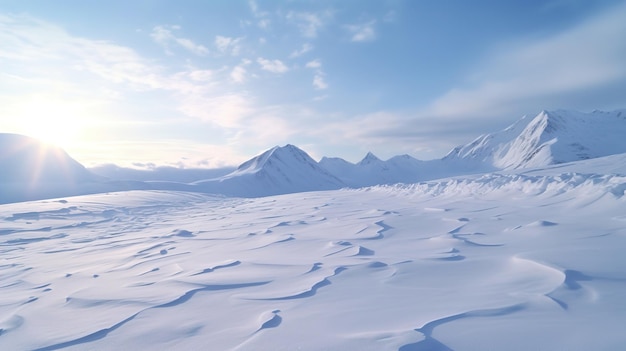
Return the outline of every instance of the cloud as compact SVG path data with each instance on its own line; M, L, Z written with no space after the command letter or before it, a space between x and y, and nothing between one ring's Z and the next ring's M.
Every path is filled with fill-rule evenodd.
M172 54L169 47L170 43L174 43L182 47L192 53L201 56L203 56L209 53L209 50L205 47L199 44L194 43L192 40L185 38L178 37L174 35L173 31L180 30L182 27L174 25L172 26L158 26L154 27L150 35L155 42L163 46L169 54Z
M253 61L251 61L247 59L243 59L240 64L236 66L233 69L230 73L230 77L234 83L242 83L246 81L247 70L243 67L248 65Z
M213 80L214 78L215 72L211 70L194 70L190 72L189 71L189 76L193 81L204 82L209 82Z
M624 60L626 51L626 3L622 3L557 33L533 40L519 41L495 48L485 60L469 72L467 80L436 98L430 104L407 111L382 111L348 118L344 116L315 130L321 135L325 135L330 143L340 143L342 137L372 148L419 153L421 158L440 158L454 146L469 142L478 135L498 131L527 113L533 116L541 110L559 108L586 110L623 108L624 98L622 91L626 91L626 66Z
M301 48L292 52L289 56L289 58L295 58L300 56L312 50L314 48L313 47L311 44L307 43L304 44L303 44Z
M324 78L324 74L320 71L317 71L315 75L313 81L313 86L318 90L324 90L328 88L328 84L326 82Z
M183 102L180 109L184 114L201 119L203 121L212 123L215 125L226 128L237 128L242 126L242 121L246 118L250 116L253 110L251 97L244 94L236 93L228 93L219 95L190 94L183 97Z
M234 56L239 55L241 48L240 42L241 42L243 38L234 38L221 36L217 35L215 39L215 44L218 50L222 53L229 53Z
M277 59L275 60L270 60L259 57L257 60L262 69L270 72L277 73L283 73L288 71L289 69L283 62Z
M326 21L330 16L329 12L320 13L304 12L295 12L291 11L286 15L286 19L291 22L296 24L300 31L303 36L309 38L316 38L320 29L326 25Z
M320 60L316 59L308 62L305 66L306 68L315 69L315 74L313 78L313 85L316 90L324 90L328 88L328 84L325 80L325 73L321 69L322 65Z
M266 29L270 26L271 22L271 20L267 17L269 17L269 13L265 11L261 11L258 6L257 2L253 0L249 0L249 6L252 13L254 17L258 19L257 24L258 28Z
M365 23L354 25L346 25L345 27L351 35L351 41L356 42L362 42L371 41L376 38L376 33L374 27L377 21L373 20Z
M443 117L454 118L480 115L488 117L513 111L538 110L549 108L573 108L580 109L607 108L603 106L589 106L589 100L602 101L601 95L612 95L613 89L626 89L626 67L624 59L626 55L626 3L622 3L577 25L556 34L533 41L520 42L497 49L479 66L470 75L469 86L453 88L433 102L426 113Z
M159 164L179 160L181 156L200 161L207 158L200 150L218 153L210 164L233 164L233 158L242 161L241 152L247 158L259 150L282 143L293 142L293 137L307 132L316 115L302 107L284 105L268 106L259 101L254 95L233 85L251 78L253 61L244 59L234 66L211 69L192 66L188 60L179 66L165 67L141 55L134 49L107 41L87 39L71 35L59 26L26 16L0 16L0 65L11 74L0 74L0 110L0 115L7 115L25 106L39 106L31 102L42 96L49 96L52 103L65 104L63 100L81 101L80 106L76 107L78 118L92 128L88 133L80 133L84 144L71 150L72 154L97 163L120 161L128 164L137 161ZM279 73L287 72L290 68L281 61L259 57L254 63L267 70ZM208 146L220 143L227 146L224 152ZM7 120L0 118L0 127L6 130ZM152 145L149 140L160 140Z
M312 69L321 68L321 63L318 59L310 61L304 65L308 68L314 68Z
M243 66L239 65L233 68L230 75L232 80L236 83L241 83L245 82L246 78L246 74L247 72L246 70Z

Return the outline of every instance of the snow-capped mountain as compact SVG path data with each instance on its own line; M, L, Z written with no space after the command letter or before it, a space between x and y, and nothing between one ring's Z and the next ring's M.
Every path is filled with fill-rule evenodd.
M354 164L339 158L323 157L319 164L353 188L380 184L409 183L446 177L491 172L506 169L517 169L538 167L622 153L626 153L626 144L623 140L626 133L626 109L609 112L595 111L588 114L574 111L556 110L558 111L543 111L532 119L524 117L502 131L483 135L467 144L456 147L441 159L421 161L407 155L396 156L386 161L382 161L370 152L359 162Z
M618 110L610 112L596 111L589 113L584 113L573 111L559 110L555 111L543 111L529 122L524 118L502 131L481 136L469 144L460 146L452 150L443 160L468 165L472 163L484 169L492 168L497 169L515 169L536 167L604 156L626 152L626 144L623 139L626 134L626 110Z
M191 183L203 192L216 193L233 196L253 197L319 190L339 189L346 186L343 182L323 168L305 152L295 146L289 144L282 147L274 147L240 165L234 172L219 178Z
M0 133L0 203L4 203L62 196L69 194L80 194L84 192L77 190L97 177L88 171L78 162L69 156L65 151L60 148L40 142L36 139L21 135L5 133Z
M420 169L425 163L407 155L402 155L396 156L386 161L383 161L370 152L356 164L351 163L340 158L335 158L323 157L319 164L325 169L351 187L361 187L382 184L409 183L419 181L421 173Z
M16 134L0 133L0 182L21 183L35 184L45 182L78 182L91 179L95 177L78 162L72 158L61 148L45 144L33 138Z
M353 164L342 159L325 157L318 163L305 152L293 145L273 148L245 162L232 172L221 177L192 182L182 177L168 181L133 182L120 179L106 180L93 175L61 149L44 145L31 138L12 134L0 134L0 203L111 191L138 189L182 190L245 197L256 197L307 191L328 190L350 187L355 188L384 184L411 183L448 177L483 173L509 169L531 168L622 153L626 153L626 143L622 140L626 132L626 110L584 113L559 110L541 112L534 119L523 118L500 132L482 135L470 143L456 147L441 159L421 161L405 154L383 161L370 152L360 162Z

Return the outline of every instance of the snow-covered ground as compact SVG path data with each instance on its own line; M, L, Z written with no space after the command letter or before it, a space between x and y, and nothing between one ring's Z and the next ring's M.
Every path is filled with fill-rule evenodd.
M626 154L531 170L513 170L405 185L299 193L250 199L223 197L199 193L167 191L131 191L0 205L0 348L4 350L167 349L200 350L620 350L626 348L626 254Z

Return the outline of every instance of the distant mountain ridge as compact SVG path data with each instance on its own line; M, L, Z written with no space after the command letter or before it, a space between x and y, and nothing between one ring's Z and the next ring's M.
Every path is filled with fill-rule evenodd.
M38 184L56 184L54 188L47 187L39 196L65 196L73 194L136 189L154 189L192 191L242 197L257 197L308 191L331 190L347 187L356 188L383 184L410 183L462 175L540 167L561 163L626 153L626 109L609 112L595 111L589 113L559 110L541 112L532 119L524 117L502 131L480 136L468 144L457 146L441 159L422 161L407 155L399 155L383 161L370 152L359 162L354 164L337 157L323 157L318 163L295 145L276 146L246 161L230 173L214 178L195 181L160 180L146 181L105 180L92 174L59 148L46 148L31 138L9 134L0 134L0 167L4 170L0 174L0 203L37 198L37 194L28 194L32 189L33 179ZM20 181L27 185L22 189L12 184Z
M361 162L353 164L342 159L325 157L321 159L320 165L352 187L359 187L380 184L408 183L466 174L491 172L500 170L538 167L617 154L626 153L626 110L618 110L609 112L595 111L589 113L561 110L554 111L542 111L532 119L524 117L505 129L501 131L480 136L468 144L457 146L441 159L422 161L407 155L396 156L384 162L369 152Z

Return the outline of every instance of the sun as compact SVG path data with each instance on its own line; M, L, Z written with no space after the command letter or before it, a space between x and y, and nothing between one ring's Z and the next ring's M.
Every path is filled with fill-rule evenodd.
M23 105L18 114L20 129L26 135L40 140L46 143L61 147L67 147L75 143L77 139L84 130L86 126L85 116L81 115L81 111L80 105L75 102L68 102L57 100L37 100Z

